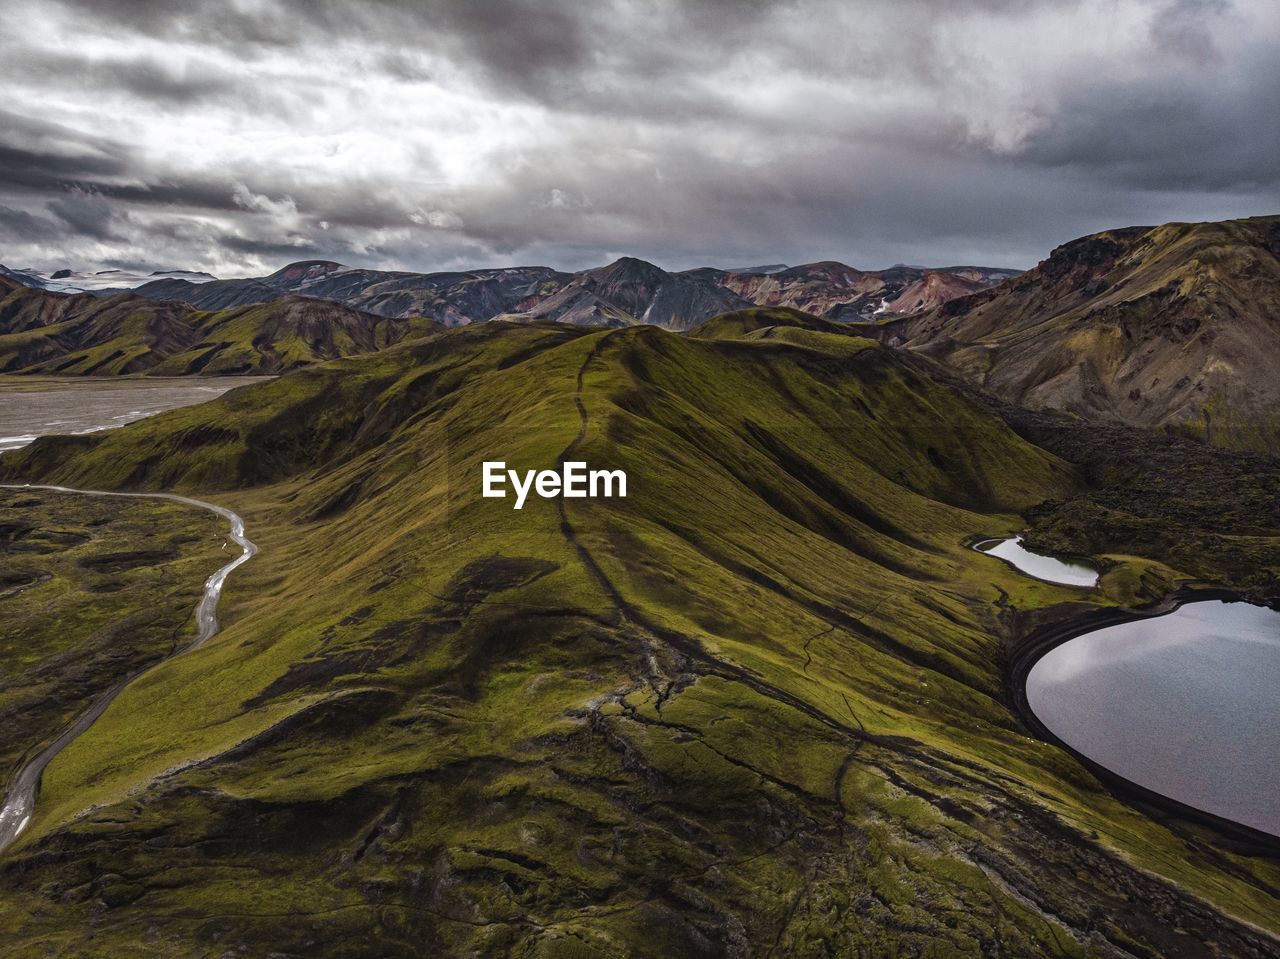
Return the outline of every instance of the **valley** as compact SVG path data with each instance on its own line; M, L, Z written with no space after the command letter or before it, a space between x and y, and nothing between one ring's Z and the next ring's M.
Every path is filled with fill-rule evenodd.
M145 676L146 669L130 674L105 690L88 697L88 705L51 743L34 755L24 759L21 767L11 775L0 815L0 853L14 841L30 822L40 781L46 767L72 742L92 726L124 689ZM206 580L201 598L195 609L195 635L189 642L173 645L167 659L200 647L218 632L217 608L226 577L256 553L256 546L245 537L243 521L234 512L200 501L168 494L145 494L76 490L63 487L24 485L6 488L21 491L24 495L53 493L76 497L136 500L158 500L206 510L227 520L230 525L229 540L242 550L240 554L221 567Z
M436 329L369 353L309 363L277 378L105 432L43 439L0 457L2 481L191 495L239 513L263 551L228 579L217 640L153 667L47 766L31 822L0 860L0 931L19 951L49 945L67 955L113 954L143 940L155 951L409 956L434 952L537 955L906 954L1238 957L1274 955L1280 863L1269 853L1177 812L1112 792L1066 750L1029 734L1004 686L1008 656L1033 630L1081 615L1156 602L1182 584L1202 581L1274 597L1280 524L1263 505L1280 471L1264 454L1220 452L1188 439L1007 407L922 355L881 344L867 329L781 307L718 315L687 336L654 327L496 321ZM534 465L584 461L626 471L627 498L528 499L521 510L479 495L483 462ZM1091 558L1100 571L1095 589L1036 580L967 544L1021 533L1029 548ZM181 597L160 619L188 624L202 578L193 549Z

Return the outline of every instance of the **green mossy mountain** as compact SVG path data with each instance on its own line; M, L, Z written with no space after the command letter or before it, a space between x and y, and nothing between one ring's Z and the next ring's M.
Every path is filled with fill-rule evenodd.
M113 375L266 374L282 372L318 361L376 351L436 328L436 324L422 318L396 319L365 313L339 304L302 297L289 297L262 304L206 313L181 303L151 301L127 292L102 298L88 294L60 294L31 289L0 276L0 372L81 375Z
M1037 267L990 290L955 299L930 312L886 324L881 333L948 363L991 392L1020 406L1063 410L1092 421L1179 429L1221 446L1280 452L1280 303L1280 217L1271 216L1212 223L1180 223L1106 231L1062 245Z
M736 313L685 337L648 326L608 331L499 322L443 332L368 356L333 361L104 434L43 440L0 460L3 476L87 487L197 491L242 513L261 552L228 583L222 635L205 647L153 670L48 768L31 826L0 863L0 934L16 954L387 956L1268 956L1280 949L1276 859L1233 852L1197 825L1123 804L1063 751L1029 737L1005 700L1000 669L1011 619L1062 604L1111 604L1148 565L1118 560L1097 592L1031 581L967 543L1019 528L1021 512L1079 489L1077 470L1021 437L987 407L933 375L929 363L790 310ZM495 458L524 470L576 459L629 474L627 499L510 501L480 497L481 463Z
M767 338L782 334L789 330L806 330L822 333L842 335L856 335L850 326L789 307L751 308L725 313L712 318L691 331L691 336L700 339L730 339L756 336Z

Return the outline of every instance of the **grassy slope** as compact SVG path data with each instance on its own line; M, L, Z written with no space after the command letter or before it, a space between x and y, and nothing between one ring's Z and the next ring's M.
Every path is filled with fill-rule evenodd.
M4 372L113 375L144 373L156 375L278 373L321 360L373 352L410 337L428 333L438 325L422 318L394 319L366 313L335 303L293 296L261 305L206 312L179 303L151 301L128 293L100 299L86 294L68 296L24 288L0 278L0 370Z
M52 942L72 954L218 954L239 944L297 955L418 955L424 950L553 956L776 954L821 955L1263 955L1277 943L1226 916L1275 929L1277 864L1221 852L1185 823L1162 824L1114 800L1068 757L1025 736L1000 698L998 609L1108 598L1038 583L964 547L967 537L1015 528L1017 511L1072 489L1068 468L893 352L819 326L768 321L681 338L653 328L603 332L498 324L461 330L377 355L319 367L110 434L37 444L2 469L74 482L203 490L241 511L263 550L227 591L233 623L216 643L156 670L49 769L34 823L1 871L0 928L20 947ZM482 459L530 469L565 457L628 470L631 496L614 501L530 501L522 511L478 496Z
M0 696L0 768L12 772L22 756L69 724L97 692L162 657L193 634L195 608L204 578L224 561L222 521L205 511L168 503L84 497L38 491L0 490Z

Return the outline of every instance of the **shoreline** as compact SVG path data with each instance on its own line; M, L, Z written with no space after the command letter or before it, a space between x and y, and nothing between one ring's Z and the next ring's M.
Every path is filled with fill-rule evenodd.
M118 383L121 387L138 386L169 386L185 384L198 385L201 381L234 380L246 383L278 379L282 374L242 373L198 373L175 375L149 375L145 373L132 373L115 375L101 374L0 373L0 388L16 392L34 391L43 386L63 388L79 385L89 388Z

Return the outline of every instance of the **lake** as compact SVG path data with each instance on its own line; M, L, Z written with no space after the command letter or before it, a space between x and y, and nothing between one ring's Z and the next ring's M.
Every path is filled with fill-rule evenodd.
M1066 642L1051 650L1031 668L1026 685L1028 704L1040 721L1069 746L1125 779L1195 808L1280 836L1280 612L1243 603L1208 601L1183 605L1173 613L1099 629Z

